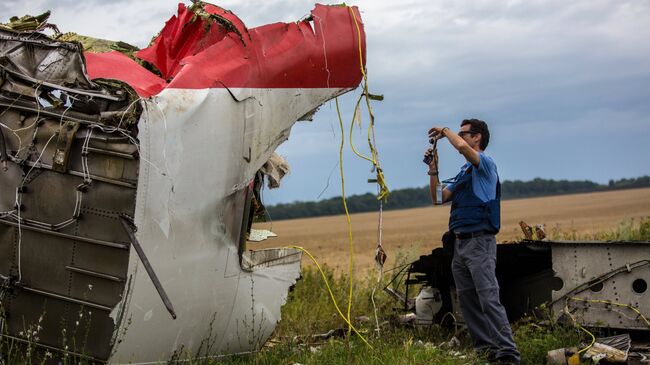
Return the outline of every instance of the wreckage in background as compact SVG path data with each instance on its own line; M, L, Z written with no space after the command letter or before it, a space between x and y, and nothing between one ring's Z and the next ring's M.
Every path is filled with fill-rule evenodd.
M36 31L25 31L22 27L42 30L47 17L17 19L0 31L0 123L0 157L4 170L0 171L0 269L3 336L14 341L34 344L37 353L53 352L55 360L64 356L116 363L158 361L186 355L205 356L254 350L262 345L274 330L289 288L300 275L300 252L294 249L246 250L245 245L264 175L261 170L298 120L309 118L321 104L358 86L362 76L359 60L365 58L365 36L357 8L316 5L309 18L293 23L279 23L248 29L233 13L209 4L197 3L188 8L182 4L148 48L139 51L127 44L67 34L52 38Z
M542 304L548 305L556 318L566 315L583 326L631 330L650 330L650 294L647 289L650 278L650 242L640 241L569 241L525 240L520 242L498 245L496 274L500 285L501 299L510 320L514 321L527 314L532 314ZM422 256L408 267L406 277L407 299L416 284L425 286L426 301L421 294L418 299L426 304L417 316L421 323L444 320L444 315L451 312L462 321L451 270L451 253L442 248L437 248L430 255ZM413 305L405 302L407 309Z

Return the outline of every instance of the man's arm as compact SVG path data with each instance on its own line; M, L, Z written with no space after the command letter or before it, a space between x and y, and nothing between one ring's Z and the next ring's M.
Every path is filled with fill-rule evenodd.
M429 136L435 138L441 138L446 137L455 149L456 148L473 166L478 167L480 161L480 157L478 152L470 147L468 143L464 139L454 132L447 127L434 127L429 130Z

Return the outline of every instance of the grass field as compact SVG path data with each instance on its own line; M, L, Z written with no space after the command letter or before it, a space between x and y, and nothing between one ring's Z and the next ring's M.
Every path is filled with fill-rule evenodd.
M346 364L367 365L486 364L472 349L467 333L459 328L443 328L437 325L425 328L411 328L394 324L395 314L401 313L396 302L379 290L375 297L380 333L375 332L374 310L370 299L376 280L371 259L375 247L377 214L358 214L353 216L358 269L353 278L355 287L351 315L353 324L368 341L369 347L357 336L345 336L347 325L337 314L319 272L308 264L303 270L303 275L289 295L288 302L282 307L282 317L271 339L261 351L253 354L226 356L218 360L192 358L191 352L178 363L194 365L239 364L271 365ZM501 241L517 239L520 235L517 223L522 219L531 224L545 223L552 237L583 239L650 239L650 189L633 190L506 201L502 203L504 228L499 236ZM250 244L249 248L256 248L300 244L315 254L320 261L328 264L325 274L342 311L346 312L349 278L346 274L347 252L348 247L345 218L339 216L275 222L271 228L281 236L261 244ZM438 245L438 238L445 229L448 207L433 207L387 212L384 216L384 243L393 263L398 256L402 264L412 256L429 251ZM522 365L543 365L548 350L574 346L583 347L592 339L570 323L554 323L543 310L539 317L528 317L512 324L515 340L522 355ZM14 351L11 343L0 342L0 352L8 355L6 365L46 364L43 359L27 359L28 355ZM335 329L340 334L325 340L313 337ZM385 275L379 288L383 287L394 272ZM448 346L454 336L461 341L456 345ZM605 334L592 329L596 336ZM270 224L257 225L269 229ZM77 363L69 360L65 365Z
M518 224L521 219L531 225L544 224L548 233L556 237L574 235L586 236L615 229L622 222L638 222L641 218L650 216L650 188L510 200L502 201L502 228L497 238L499 242L515 240L523 237ZM249 249L297 245L305 247L321 262L336 270L347 270L348 245L346 216L335 216L279 221L256 224L254 228L271 230L279 236L260 243L249 243ZM446 230L449 214L449 205L383 212L383 246L389 257L387 265L392 266L396 257L406 255L413 258L428 252L440 245L440 238ZM362 271L372 267L377 238L378 213L362 213L351 215L352 220L356 269Z

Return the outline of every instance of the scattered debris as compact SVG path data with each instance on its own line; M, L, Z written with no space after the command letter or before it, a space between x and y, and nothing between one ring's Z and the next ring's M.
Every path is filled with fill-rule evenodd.
M578 350L575 346L571 348L563 348L549 351L547 354L547 359L546 363L549 365L575 365L580 364L580 359L578 354Z
M313 340L317 340L322 341L327 340L331 338L342 338L346 336L347 332L347 328L340 328L336 329L333 329L323 334L318 334L310 336Z
M411 325L415 324L417 317L415 313L405 313L407 314L399 315L396 318L398 323L402 324L403 325Z
M433 350L438 348L439 347L430 342L425 342L421 340L418 340L412 344L415 347L422 347L426 349L427 350Z
M584 358L591 359L594 363L598 363L602 360L607 360L608 362L621 363L626 362L628 355L627 351L623 351L607 345L600 343L597 341L584 353Z
M497 245L497 258L496 275L500 285L500 298L511 322L535 312L542 304L551 309L555 319L559 318L565 311L581 325L591 327L605 327L629 330L650 331L650 321L646 315L650 312L650 301L644 300L650 279L650 242L644 241L572 241L526 240L521 242ZM389 288L385 290L404 306L404 312L411 310L408 299L411 288L421 286L434 288L440 292L435 306L423 307L425 311L433 310L434 323L440 323L446 314L451 313L462 323L462 317L456 296L454 281L450 268L452 256L442 248L436 248L431 254L422 256L407 268L405 277L406 291L404 295ZM430 314L426 312L425 317L429 318Z
M579 364L583 361L587 361L596 365L602 361L609 363L627 363L629 351L631 347L631 339L628 333L620 335L603 338L596 338L594 343L580 351L576 347L552 350L547 353L547 364Z
M274 233L269 230L259 229L251 229L248 237L248 241L255 242L260 242L272 237L277 237L277 234Z
M455 336L454 335L451 339L445 342L441 343L439 347L444 349L448 349L459 348L461 345L461 343L459 339Z
M442 308L442 301L439 289L428 286L423 286L415 300L416 316L416 325L432 325L434 322L434 315Z
M546 234L544 230L544 225L540 224L533 227L530 226L523 221L520 221L519 224L526 240L543 240L546 238Z

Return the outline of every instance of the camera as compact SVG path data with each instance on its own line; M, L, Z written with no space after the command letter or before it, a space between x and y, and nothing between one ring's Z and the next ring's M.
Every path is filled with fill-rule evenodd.
M432 146L431 151L433 152L425 154L423 161L426 165L430 165L434 157L434 155L433 151L437 142L437 138L435 137L433 137L429 139L429 142Z
M426 165L430 165L430 164L433 160L433 155L432 153L430 154L425 154L423 161Z

